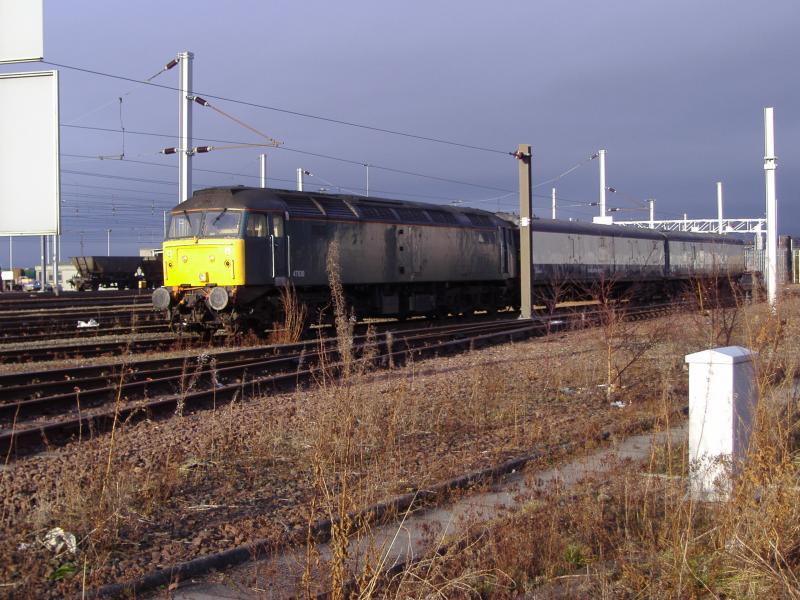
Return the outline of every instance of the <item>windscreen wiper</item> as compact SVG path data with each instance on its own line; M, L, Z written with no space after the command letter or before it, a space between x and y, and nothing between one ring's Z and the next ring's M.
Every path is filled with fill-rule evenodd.
M221 218L228 209L227 208L224 208L222 212L216 217L212 223L212 225L216 225L216 224Z

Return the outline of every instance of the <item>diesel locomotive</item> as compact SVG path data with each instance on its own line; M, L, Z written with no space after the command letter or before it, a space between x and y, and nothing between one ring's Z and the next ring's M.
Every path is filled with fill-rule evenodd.
M496 214L477 209L352 196L243 187L202 189L172 210L163 250L164 286L153 291L153 308L167 313L174 326L212 330L264 329L280 317L282 286L292 285L299 299L312 311L329 304L327 257L333 244L337 245L339 275L349 304L357 316L441 315L519 306L519 230L513 216ZM534 298L538 301L552 299L556 286L562 294L576 294L601 281L612 282L616 293L634 287L643 294L661 294L675 290L692 278L714 277L739 278L745 271L744 242L723 236L673 233L562 221L532 220Z

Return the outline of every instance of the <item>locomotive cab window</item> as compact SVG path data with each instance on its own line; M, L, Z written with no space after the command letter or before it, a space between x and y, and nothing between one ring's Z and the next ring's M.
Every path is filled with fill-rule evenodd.
M242 213L240 212L224 209L221 211L210 211L205 214L203 232L203 237L238 237L240 233L240 225Z
M249 237L257 237L262 238L267 237L268 226L267 225L267 218L265 214L251 213L247 215L246 236Z
M202 220L202 213L198 212L189 212L185 211L181 214L174 214L170 216L170 222L167 235L168 239L184 238L189 237L195 237L199 235L200 227Z
M284 220L282 215L276 215L271 215L272 223L272 235L275 237L284 237Z

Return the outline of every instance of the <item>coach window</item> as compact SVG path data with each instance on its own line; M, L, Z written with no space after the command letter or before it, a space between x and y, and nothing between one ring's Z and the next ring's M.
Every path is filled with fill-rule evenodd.
M246 231L246 237L266 237L268 228L267 225L267 218L265 214L251 213L248 216Z
M284 223L283 216L279 215L272 215L272 235L275 237L284 237Z

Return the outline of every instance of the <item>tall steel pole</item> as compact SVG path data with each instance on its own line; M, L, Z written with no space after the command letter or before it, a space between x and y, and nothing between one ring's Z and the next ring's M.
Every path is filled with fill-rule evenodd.
M717 181L716 185L717 191L717 201L718 223L718 233L721 234L723 233L723 201L722 182Z
M551 216L554 221L556 218L556 188L554 187L552 188L551 207Z
M532 241L531 234L532 202L531 153L531 146L527 144L520 144L515 155L519 162L519 173L520 245L520 319L531 319L532 315Z
M192 173L191 169L192 149L192 101L191 97L192 81L192 62L194 55L188 51L183 51L178 56L180 68L179 103L179 146L178 150L179 158L179 203L184 202L192 195Z
M606 215L606 179L605 160L606 150L602 149L598 151L599 163L599 168L600 190L599 203L600 217L605 219Z
M649 226L652 230L654 227L654 207L655 199L648 199L647 201L649 204Z
M44 291L44 288L46 284L46 253L45 244L46 236L40 236L40 260L41 266L40 287L40 291Z
M13 236L9 236L9 269L13 271ZM12 288L13 286L13 281L12 283Z
M771 308L775 310L777 302L777 209L775 181L775 173L777 162L775 155L774 138L774 112L772 107L766 107L764 111L765 145L764 165L767 226L767 243L766 247L767 267L767 297Z
M370 194L369 189L370 180L369 179L369 166L371 166L367 163L363 163L366 169L366 195L368 198Z
M54 233L53 238L52 256L53 270L53 290L55 295L59 295L59 281L58 274L59 276L58 261L59 256L58 247L59 235Z
M110 237L112 229L108 228L107 231L107 256L110 256Z
M304 169L302 168L298 168L296 174L296 185L297 191L303 191L303 175Z
M260 188L266 188L267 178L267 154L260 154Z

